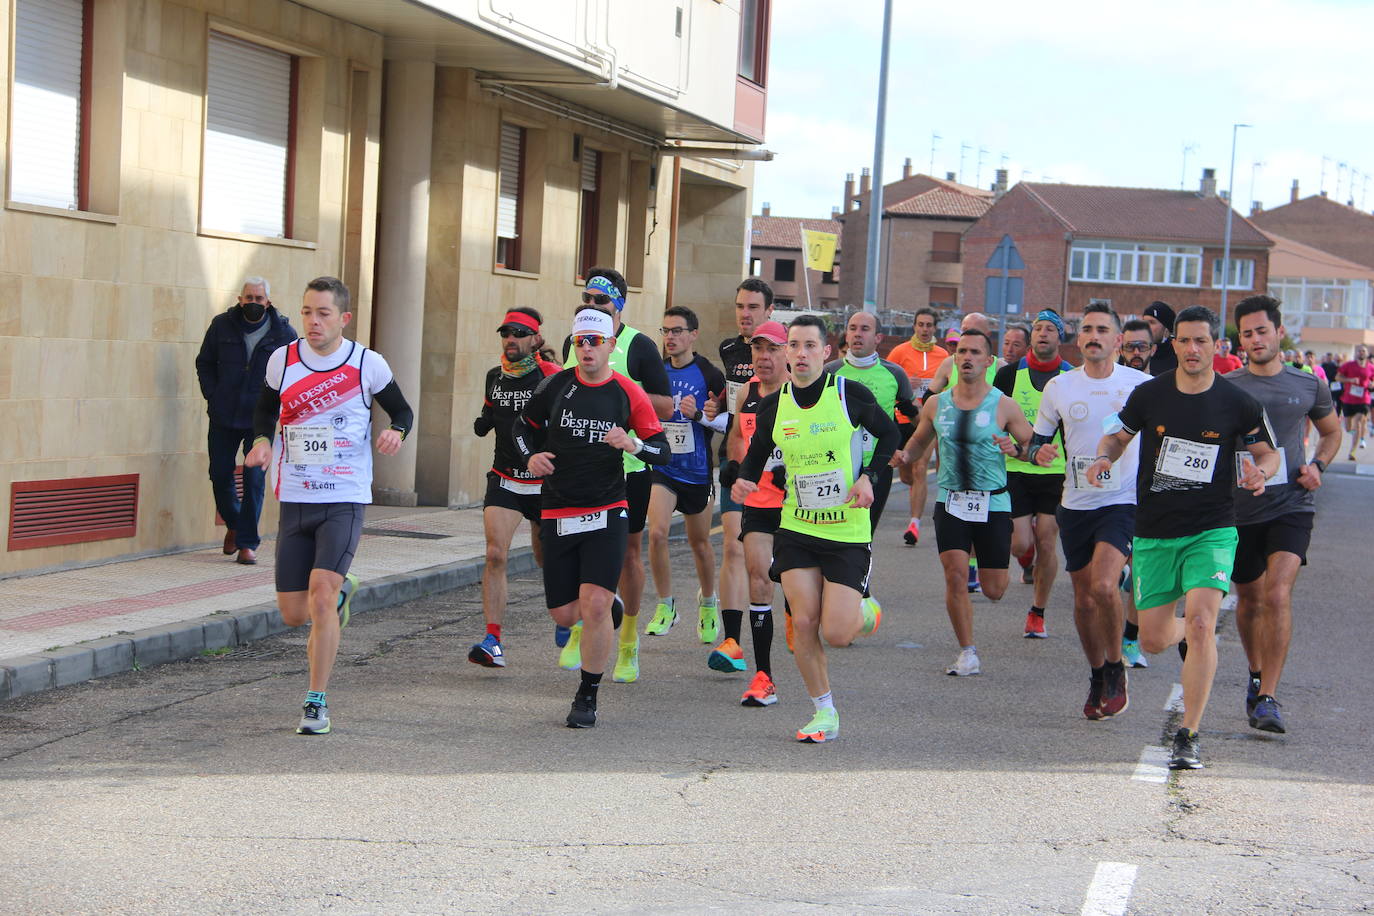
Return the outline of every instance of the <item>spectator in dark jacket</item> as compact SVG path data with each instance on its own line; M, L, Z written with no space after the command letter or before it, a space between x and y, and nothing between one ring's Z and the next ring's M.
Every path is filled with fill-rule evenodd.
M254 565L260 541L258 523L264 495L265 469L244 467L241 501L236 492L234 474L240 450L246 455L252 446L253 413L263 384L268 356L277 348L298 339L289 321L271 305L269 283L261 277L247 277L236 305L212 319L195 363L200 386L207 403L209 471L216 507L227 528L222 551L227 555L237 554L237 563Z

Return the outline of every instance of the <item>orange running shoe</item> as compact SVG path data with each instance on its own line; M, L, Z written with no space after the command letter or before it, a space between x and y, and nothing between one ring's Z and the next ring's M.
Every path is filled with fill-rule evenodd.
M708 666L713 670L729 673L744 671L746 667L741 646L732 638L727 638L711 652L708 658Z
M785 615L785 639L787 648L789 652L795 654L794 645L795 633L793 619L791 612L786 610Z
M763 671L758 671L742 696L741 705L751 707L764 707L772 705L777 702L775 687L770 675Z

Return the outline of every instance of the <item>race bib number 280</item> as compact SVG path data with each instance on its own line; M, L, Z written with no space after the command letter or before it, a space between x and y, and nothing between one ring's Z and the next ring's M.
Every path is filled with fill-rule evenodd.
M1156 473L1178 479L1201 483L1211 482L1215 473L1220 447L1171 436L1164 436L1156 469Z

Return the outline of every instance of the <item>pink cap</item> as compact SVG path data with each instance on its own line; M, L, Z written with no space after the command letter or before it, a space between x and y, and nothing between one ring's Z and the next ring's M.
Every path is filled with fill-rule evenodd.
M787 331L779 321L769 320L758 326L755 330L751 340L762 338L776 345L782 346L786 344L787 336Z

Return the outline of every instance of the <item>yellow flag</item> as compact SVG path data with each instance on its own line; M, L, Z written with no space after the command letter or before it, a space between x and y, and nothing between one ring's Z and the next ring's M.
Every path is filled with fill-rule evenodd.
M805 251L806 268L821 271L829 271L833 269L837 239L837 234L804 229L802 232Z

